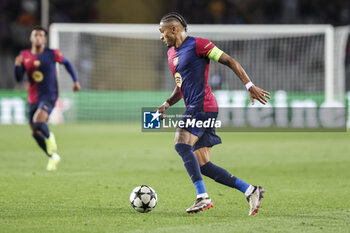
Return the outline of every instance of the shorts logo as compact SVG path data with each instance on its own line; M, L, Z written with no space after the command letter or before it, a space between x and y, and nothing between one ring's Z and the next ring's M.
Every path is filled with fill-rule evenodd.
M33 64L35 67L39 67L40 65L41 64L39 60L35 60Z
M176 66L178 65L178 62L179 58L177 57L176 56L173 60L173 65Z
M160 118L161 114L158 110L157 112L144 111L143 114L143 128L146 129L160 129L161 127L161 120Z
M49 109L47 105L44 105L43 108L44 110L48 110Z
M32 75L33 80L36 82L40 82L43 80L43 76L44 77L42 72L38 71L34 71Z
M182 84L182 77L179 73L175 73L174 78L175 76L175 81L177 85L177 86L181 88Z

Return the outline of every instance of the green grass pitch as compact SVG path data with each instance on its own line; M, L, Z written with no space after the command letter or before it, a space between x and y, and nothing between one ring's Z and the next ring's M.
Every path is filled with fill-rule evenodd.
M56 172L47 172L45 168L47 160L30 136L29 126L0 126L0 233L13 232L46 232L183 232L349 232L350 226L350 133L221 133L223 144L212 148L212 162L225 168L233 174L249 183L261 185L266 189L261 208L256 216L248 217L248 205L243 194L238 191L222 186L207 178L204 178L208 192L214 202L214 207L198 214L189 215L184 211L195 201L195 190L183 166L182 161L173 148L173 133L141 133L139 125L123 125L110 123L102 124L68 124L50 127L55 133L62 159ZM134 211L129 204L129 194L135 186L146 184L156 189L159 199L157 206L151 213L143 214Z

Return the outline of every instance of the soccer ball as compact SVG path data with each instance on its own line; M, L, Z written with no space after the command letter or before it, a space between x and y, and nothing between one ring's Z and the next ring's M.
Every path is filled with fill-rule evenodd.
M129 198L132 208L133 208L137 211L143 213L147 213L151 211L156 205L158 200L155 190L150 187L146 185L142 185L133 189L130 195L130 200Z

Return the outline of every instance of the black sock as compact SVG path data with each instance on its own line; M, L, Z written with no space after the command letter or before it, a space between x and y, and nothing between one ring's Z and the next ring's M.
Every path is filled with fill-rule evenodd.
M193 152L192 146L185 144L176 144L175 147L175 149L182 158L185 167L193 183L199 180L202 180L200 168L197 160Z
M48 156L50 157L50 156L47 152L45 140L47 138L41 133L33 133L32 135L36 141L37 143Z
M36 122L34 123L33 124L34 128L36 131L40 131L43 135L44 136L47 138L49 138L50 134L50 132L48 126L45 122Z
M206 176L216 181L217 182L230 187L235 188L236 177L232 175L224 169L220 167L217 166L209 161L209 162L202 166L201 167L201 173Z

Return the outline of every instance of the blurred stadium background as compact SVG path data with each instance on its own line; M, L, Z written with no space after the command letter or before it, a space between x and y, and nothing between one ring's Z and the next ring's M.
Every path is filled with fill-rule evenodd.
M28 39L30 30L34 25L41 24L49 29L51 33L49 46L60 49L67 58L71 60L84 90L74 96L71 91L71 81L63 67L59 67L60 98L51 119L52 123L84 121L138 121L141 107L149 107L158 106L169 94L174 86L167 63L166 54L167 48L159 41L158 24L162 15L170 11L177 11L185 16L189 24L189 34L208 38L240 62L254 81L262 87L272 92L274 98L270 103L275 107L291 106L298 103L305 107L318 107L327 100L327 94L346 107L350 96L350 46L349 42L350 6L346 1L290 0L241 1L237 0L210 0L206 1L188 0L165 1L159 0L138 0L132 5L127 1L95 0L82 1L30 0L1 0L0 36L1 40L0 55L0 118L2 124L26 124L26 83L16 84L13 77L13 66L14 58L21 49L30 47ZM243 107L235 100L240 99L248 100L242 84L223 66L212 63L210 71L210 84L218 97L219 105L229 107ZM82 26L74 23L93 23L93 26ZM287 28L286 24L298 24L303 26ZM121 24L135 24L132 28ZM179 106L183 106L182 100Z

